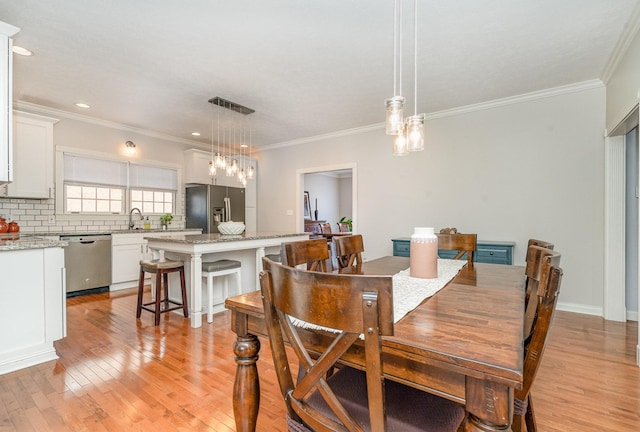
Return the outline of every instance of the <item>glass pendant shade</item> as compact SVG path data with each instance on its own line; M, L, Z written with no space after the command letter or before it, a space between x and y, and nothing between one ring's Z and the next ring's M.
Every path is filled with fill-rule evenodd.
M209 163L209 175L211 176L215 176L216 174L216 169L215 164L213 160L212 159Z
M214 156L214 163L217 168L219 168L223 167L223 161L224 159L221 153L220 152L216 152Z
M410 117L407 119L406 134L407 142L407 146L409 151L420 151L424 150L424 114L419 114Z
M403 156L408 154L408 148L407 143L406 134L403 127L401 132L394 137L393 144L393 154L396 156Z
M245 174L244 169L240 169L239 171L238 169L237 176L238 180L240 181L244 180L245 176Z
M231 162L231 171L234 175L238 170L238 161L235 159L234 158Z
M251 165L247 168L246 177L246 178L250 179L254 179L253 178L255 174L255 168Z
M401 132L403 125L403 110L405 98L401 96L395 96L385 100L386 108L386 124L385 133L388 135L396 135Z

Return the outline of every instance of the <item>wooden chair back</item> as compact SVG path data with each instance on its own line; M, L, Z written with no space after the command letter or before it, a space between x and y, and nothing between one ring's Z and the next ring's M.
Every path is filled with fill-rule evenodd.
M531 246L537 246L553 250L554 248L554 244L552 243L541 240L535 239L529 239L528 242L528 247Z
M527 252L525 272L527 292L525 302L525 317L524 321L523 334L525 338L529 337L532 331L538 307L539 298L536 294L539 288L540 282L544 276L543 271L544 264L548 258L550 265L558 267L560 264L561 254L555 251L539 246L533 245L527 248Z
M477 248L477 234L462 234L458 233L454 234L447 234L437 233L438 241L438 249L459 251L458 252L453 259L461 259L464 254L466 253L469 266L473 266L474 255Z
M337 223L338 227L338 232L350 232L349 225L350 224L346 223L342 222L344 223Z
M362 264L362 252L364 252L363 240L362 235L358 234L353 235L339 236L333 238L333 242L335 247L335 251L339 269L347 267L358 266Z
M327 264L326 262L329 258L329 250L326 238L319 238L293 242L286 242L281 244L281 255L282 263L287 266L295 267L301 264L306 264L308 270L327 272Z
M320 224L321 230L321 234L331 234L332 232L330 223L326 223L326 222Z
M317 238L321 236L322 232L322 228L320 224L321 223L305 223L304 230L306 232L312 233L311 234L310 238Z
M339 400L325 378L341 357L354 343L360 343L360 335L364 334L364 349L366 360L366 382L371 431L384 431L385 416L384 385L381 350L381 335L393 335L392 276L357 276L305 271L275 263L265 258L263 271L260 276L266 322L275 368L283 397L290 417L298 422L302 420L315 431L362 431L357 422ZM335 329L337 333L326 333L331 337L336 337L316 361L312 358L300 340L299 333L304 330L293 324L292 318L303 321L307 324ZM339 422L321 412L307 400L316 391L316 398L320 396ZM299 362L306 372L296 382L292 377L290 365ZM295 353L295 360L288 358L285 342L289 343Z
M514 397L515 401L512 431L517 432L525 431L530 432L537 432L532 400L530 392L532 386L541 362L552 320L555 310L563 272L561 268L552 263L559 261L559 254L557 255L548 255L543 258L540 273L540 278L536 292L531 294L537 298L536 302L537 307L536 316L531 335L525 342L525 353L523 373L523 388L515 391Z

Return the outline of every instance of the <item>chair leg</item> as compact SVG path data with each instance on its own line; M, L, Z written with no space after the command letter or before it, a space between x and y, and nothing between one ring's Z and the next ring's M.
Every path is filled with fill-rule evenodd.
M164 284L163 288L164 298L165 310L169 308L170 307L169 300L169 292L168 273L163 273L163 284Z
M183 266L179 271L180 281L182 300L183 310L183 314L185 318L189 317L187 298L186 286L184 268Z
M138 288L137 301L136 318L140 318L141 314L143 297L144 279L144 271L141 267L140 271Z
M212 324L213 320L213 283L214 279L212 274L210 272L207 276L207 322Z
M162 275L160 271L156 271L156 287L155 292L156 296L155 301L154 322L157 327L160 322L160 310L162 283Z
M527 432L537 432L537 426L535 420L535 416L531 394L528 397L528 403L527 410L525 415L525 419L526 427Z

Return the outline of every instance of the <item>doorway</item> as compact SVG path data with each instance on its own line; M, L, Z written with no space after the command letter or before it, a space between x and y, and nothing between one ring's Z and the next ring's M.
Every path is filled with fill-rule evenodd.
M639 288L638 279L639 247L639 205L638 201L640 193L639 186L639 169L638 128L636 127L625 135L625 163L626 167L625 174L625 268L625 307L627 320L638 321L638 292Z
M332 230L337 230L337 222L343 217L351 218L353 231L357 232L357 168L355 162L335 165L298 169L296 173L296 219L297 229L304 232L305 212L304 201L305 191L309 193L310 219L316 219L316 209L318 220L323 220L331 224Z

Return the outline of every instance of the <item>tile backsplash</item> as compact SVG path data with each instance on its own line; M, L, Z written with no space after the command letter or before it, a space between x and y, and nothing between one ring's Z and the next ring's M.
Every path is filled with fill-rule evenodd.
M14 220L18 223L22 234L31 234L69 232L118 231L128 229L128 215L95 215L88 216L82 215L55 215L55 199L32 199L10 198L0 198L0 216L6 218L8 222ZM184 228L184 220L182 215L175 215L170 228ZM150 215L149 219L152 229L160 229L159 215ZM143 222L135 213L134 220L136 227L143 228Z

